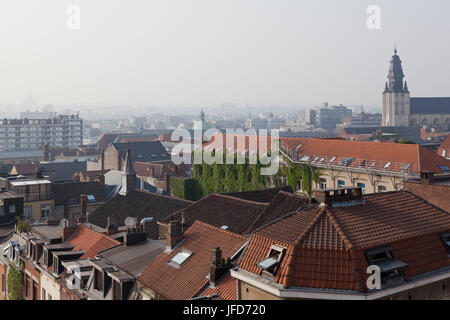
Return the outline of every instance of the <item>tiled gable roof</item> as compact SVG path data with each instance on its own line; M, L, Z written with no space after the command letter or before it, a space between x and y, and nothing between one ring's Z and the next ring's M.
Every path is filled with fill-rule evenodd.
M300 207L310 202L309 198L291 193L282 191L280 191L272 200L267 208L263 210L247 231L248 234L259 228L291 212L297 211Z
M75 246L72 251L82 250L86 252L80 259L94 258L99 252L112 247L116 246L120 244L120 242L106 235L93 230L83 224L77 226L76 232L72 235L68 241Z
M288 186L283 186L279 187L272 188L259 190L252 190L239 192L227 193L223 193L226 195L242 199L247 200L258 202L268 203L272 201L277 195L281 191L289 193L293 193L292 187Z
M131 161L134 162L138 161L145 162L170 161L170 156L160 141L146 141L144 142L116 143L113 143L114 148L119 151L122 160L124 161L129 148L131 156Z
M210 272L212 252L216 247L220 247L222 252L222 256L225 260L237 252L246 243L246 238L237 234L215 227L199 221L197 221L184 233L184 238L177 248L169 254L164 252L157 257L142 273L138 280L143 284L162 296L167 299L174 300L183 300L195 297L208 283L207 276ZM192 256L188 259L177 269L168 264L173 257L183 249L193 252Z
M442 143L441 142L440 148L450 149L450 133Z
M233 197L222 194L210 194L204 198L162 220L162 222L168 223L171 220L181 220L183 215L186 225L190 226L197 220L204 222L217 227L227 226L229 231L244 235L246 231L259 215L269 204L254 202Z
M358 290L368 277L365 271L368 265L364 253L368 249L390 245L396 257L409 265L405 270L405 276L410 278L422 273L449 266L450 260L439 236L440 232L450 231L450 214L430 204L424 200L406 191L367 195L363 197L365 203L340 207L311 205L254 233L241 261L239 268L260 275L262 271L256 264L268 256L271 245L276 244L286 247L286 253L275 276L274 281L286 287L307 287L333 289Z
M411 97L410 100L410 104L411 114L450 114L450 97Z
M57 183L53 185L54 197L55 202L55 206L63 206L66 202L73 205L76 204L80 204L80 195L93 195L95 198L95 202L105 202L105 189L103 185L97 182L93 181L94 182L71 182Z

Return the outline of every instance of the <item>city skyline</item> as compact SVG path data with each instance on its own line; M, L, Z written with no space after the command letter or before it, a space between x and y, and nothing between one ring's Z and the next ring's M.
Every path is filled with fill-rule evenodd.
M323 1L304 3L289 1L273 6L271 1L226 2L222 1L197 1L186 3L178 1L168 4L158 0L145 3L133 1L123 5L117 1L107 2L99 0L94 3L79 1L74 4L80 7L81 30L69 30L66 26L68 4L51 1L41 4L18 1L3 3L0 15L0 32L5 46L0 81L0 105L20 106L29 94L42 104L71 105L82 111L90 106L125 105L160 106L177 107L218 105L222 102L231 101L241 105L311 106L327 101L333 104L358 105L381 110L380 94L388 71L386 65L393 53L395 42L402 58L410 90L417 96L447 96L449 64L447 58L450 44L432 39L444 38L450 29L445 20L450 4L437 0L432 13L426 3L415 1L398 1L391 3L384 1L351 1L344 7L331 1ZM381 30L367 29L367 8L374 3L381 9Z

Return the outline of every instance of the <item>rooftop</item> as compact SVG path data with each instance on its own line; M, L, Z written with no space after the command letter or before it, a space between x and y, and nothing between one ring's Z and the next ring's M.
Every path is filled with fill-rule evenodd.
M274 276L273 284L281 284L286 288L304 287L349 290L359 290L366 281L367 275L365 271L368 265L364 252L368 249L390 246L398 259L408 265L404 270L406 279L427 272L449 266L448 256L439 234L450 230L450 215L408 191L398 191L361 196L363 201L345 206L338 206L313 204L272 223L253 234L239 267L258 276L263 270L256 264L267 257L273 244L287 249Z
M208 283L207 275L209 275L211 267L211 258L213 251L216 247L220 247L222 251L222 257L226 259L233 256L246 242L246 238L228 231L215 227L209 225L200 221L196 221L184 234L184 239L172 253L164 252L157 257L142 273L138 280L142 283L167 299L172 300L184 300L196 297ZM192 255L176 269L168 263L182 250L192 251Z

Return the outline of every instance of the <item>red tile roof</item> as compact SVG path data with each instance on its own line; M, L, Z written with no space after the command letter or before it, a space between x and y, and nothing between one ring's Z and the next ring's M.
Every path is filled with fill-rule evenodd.
M368 160L370 164L372 161L376 162L374 169L382 169L389 161L393 164L386 170L391 171L399 171L407 164L412 164L408 171L418 174L422 171L432 171L438 173L443 172L437 165L445 165L450 166L450 160L444 159L428 149L419 145L413 144L384 143L380 142L351 141L337 140L329 140L309 138L281 138L281 145L290 150L295 150L299 159L304 156L310 156L310 161L315 157L325 157L324 163L334 157L336 157L332 164L337 164L342 160L346 158L354 158L358 160ZM360 161L355 161L348 167L359 167Z
M363 197L365 203L346 207L337 207L312 205L264 228L253 235L240 264L240 268L259 275L263 271L255 264L267 257L272 244L277 244L287 248L286 253L275 276L274 281L288 287L308 287L334 289L357 290L366 282L366 269L368 265L363 252L368 249L390 245L397 259L409 265L404 270L407 278L426 272L449 266L450 260L438 233L450 231L450 215L409 192L401 191L368 195Z
M162 222L167 223L171 220L181 220L183 214L186 223L189 227L197 220L204 222L217 227L228 226L228 230L240 234L245 234L246 231L263 210L267 208L268 204L250 201L237 198L222 194L209 194L208 196L177 212L161 220Z
M450 134L448 134L446 138L442 143L440 146L440 148L445 148L450 149Z
M306 197L287 192L280 191L273 199L267 208L261 212L259 216L255 220L247 231L246 233L249 234L257 229L282 217L287 214L298 210L302 206L310 203L310 199Z
M94 258L99 252L112 247L116 246L120 244L120 242L112 238L107 235L100 233L91 229L84 224L79 224L76 231L71 237L68 241L75 246L72 251L84 250L85 253L80 259Z
M214 295L217 295L224 300L237 300L237 280L234 278L229 274L214 288L210 287L208 288L199 296L203 297L206 297Z
M186 300L197 296L209 282L206 276L210 273L211 261L213 251L215 247L220 247L222 251L222 256L225 260L237 252L246 243L246 238L240 235L224 230L220 229L199 221L197 221L184 233L184 238L177 248L169 254L164 252L155 259L142 273L138 280L140 282L165 298L171 300ZM177 269L168 264L173 257L183 249L190 250L194 254L188 259Z

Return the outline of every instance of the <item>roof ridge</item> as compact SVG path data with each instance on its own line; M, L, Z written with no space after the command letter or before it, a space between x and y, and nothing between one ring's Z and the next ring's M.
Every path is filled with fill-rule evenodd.
M327 210L327 215L332 223L336 230L339 234L343 240L346 245L348 246L348 250L349 250L355 247L354 246L352 242L347 236L341 227L337 219L332 211L333 210Z
M83 223L82 223L78 226L81 226L86 229L91 231L92 232L113 242L116 244L122 244L119 241L113 238L106 234L98 232L98 231L92 229Z
M235 236L244 240L247 241L247 238L244 236L234 232L220 228L214 226L204 222L200 220L196 220L189 228L189 229L195 225L201 225L210 229L234 236Z
M291 254L289 255L286 264L286 268L282 271L284 271L281 276L282 282L284 288L290 288L292 280L295 270L294 256L296 251L300 244L309 232L311 230L327 211L327 206L323 206L309 224L297 238L294 243L291 250Z
M210 193L204 198L197 201L200 201L207 198L211 196L218 196L223 198L227 198L231 200L234 200L251 204L264 205L268 206L271 203L264 202L260 202L244 199L238 197L232 196L222 193Z

